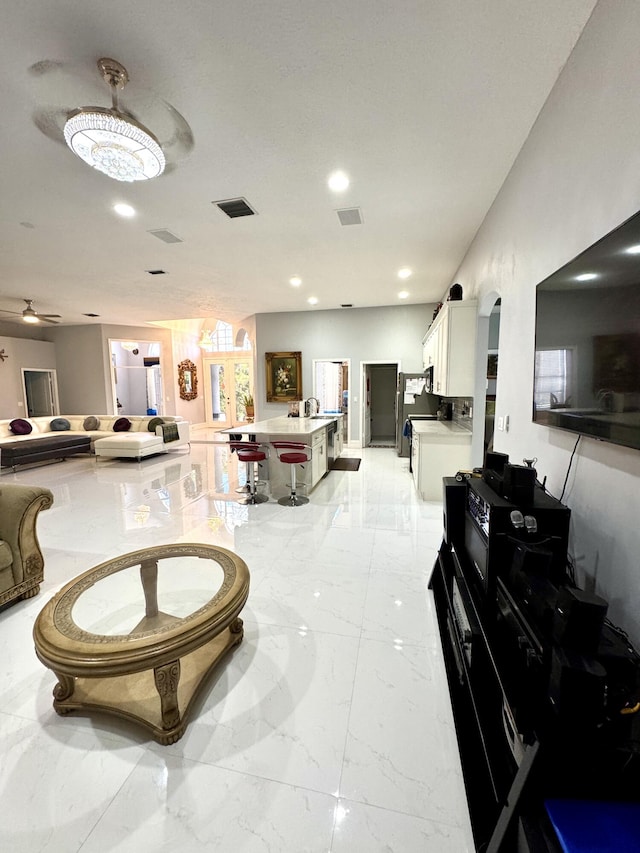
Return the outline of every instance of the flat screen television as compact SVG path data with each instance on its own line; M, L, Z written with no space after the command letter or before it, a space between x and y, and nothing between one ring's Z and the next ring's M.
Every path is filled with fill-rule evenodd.
M534 373L533 416L534 422L640 450L640 213L638 213L539 284L536 289L535 361Z

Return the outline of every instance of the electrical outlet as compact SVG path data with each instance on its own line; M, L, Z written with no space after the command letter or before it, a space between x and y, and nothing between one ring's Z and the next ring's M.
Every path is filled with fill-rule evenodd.
M497 418L497 428L500 432L504 430L504 418L501 416Z

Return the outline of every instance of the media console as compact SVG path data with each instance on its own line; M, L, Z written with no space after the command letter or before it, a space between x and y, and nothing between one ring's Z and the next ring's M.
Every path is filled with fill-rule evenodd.
M637 801L640 790L640 696L637 655L619 631L606 621L607 602L576 587L566 566L570 511L536 484L520 493L524 503L510 501L484 478L443 479L445 533L428 586L433 590L476 848L484 853L550 853L562 850L544 804L551 800Z

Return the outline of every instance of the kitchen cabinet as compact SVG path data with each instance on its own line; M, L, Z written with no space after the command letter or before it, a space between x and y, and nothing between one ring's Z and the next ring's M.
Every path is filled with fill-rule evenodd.
M345 425L343 424L344 418L340 416L337 420L337 427L334 438L334 459L337 459L341 454L344 448L344 433Z
M447 397L473 397L474 389L477 305L475 300L445 303L436 317L423 340L423 358L424 368L433 366L433 393Z
M471 445L472 435L471 431L451 421L412 421L411 466L416 489L423 500L434 501L442 501L442 477L454 476L459 470L468 470L471 465Z
M434 367L437 358L437 354L439 335L439 327L433 328L433 332L430 328L423 342L423 365L425 370L429 367Z
M310 483L309 480L309 465L306 472L299 472L307 475L304 481L311 490L327 472L327 431L325 426L323 428L313 433L311 438L312 456L310 471Z

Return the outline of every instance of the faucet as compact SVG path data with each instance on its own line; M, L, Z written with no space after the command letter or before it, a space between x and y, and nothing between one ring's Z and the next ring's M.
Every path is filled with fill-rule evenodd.
M313 414L318 414L320 411L320 402L317 398L313 397L309 397L307 401L308 402L314 401L316 405L315 413L314 411ZM312 414L310 411L310 415Z

